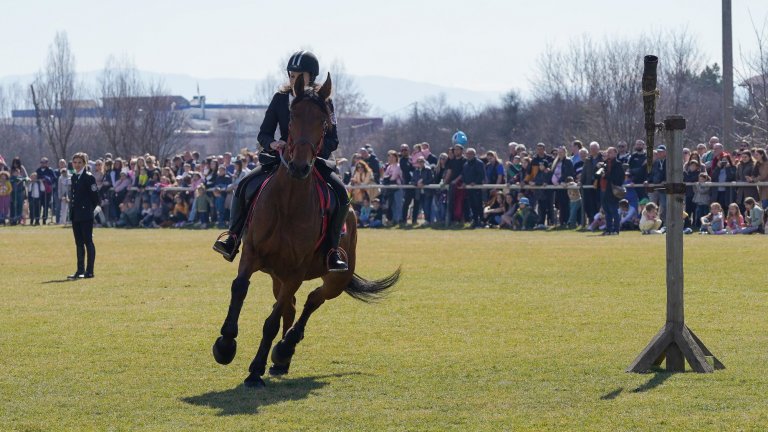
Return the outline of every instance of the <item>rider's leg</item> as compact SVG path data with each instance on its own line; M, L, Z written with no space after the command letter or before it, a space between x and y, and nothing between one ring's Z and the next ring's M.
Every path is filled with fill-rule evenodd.
M333 190L337 198L337 204L332 214L329 226L330 230L328 239L330 247L327 263L329 271L336 272L348 271L348 264L341 256L338 251L341 233L347 217L350 203L349 197L345 187L340 177L334 171L321 169L320 172Z
M264 165L259 165L244 178L239 183L234 195L230 212L230 223L229 230L225 233L227 238L217 240L212 248L222 254L224 258L231 262L237 254L247 217L250 202L261 186L265 177L272 170L266 169Z

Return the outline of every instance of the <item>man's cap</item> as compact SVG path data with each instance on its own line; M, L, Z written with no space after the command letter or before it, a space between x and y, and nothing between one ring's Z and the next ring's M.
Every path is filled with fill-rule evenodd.
M665 145L661 144L663 145L659 145L657 148L658 151L666 151L666 149Z
M520 204L530 205L529 204L529 199L527 197L523 197L519 199Z

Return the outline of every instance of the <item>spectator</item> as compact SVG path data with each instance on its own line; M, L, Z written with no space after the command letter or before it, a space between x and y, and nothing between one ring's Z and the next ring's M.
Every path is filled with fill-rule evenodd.
M627 199L623 199L619 201L619 212L620 222L619 222L621 230L633 230L638 229L639 225L639 220L637 210L635 207L633 207Z
M380 203L380 198L375 198L372 203L369 219L369 226L372 228L379 228L383 226L383 214Z
M567 192L569 203L569 218L566 225L570 228L573 228L580 224L582 212L582 200L581 191L578 186L573 177L566 177L566 183L568 187Z
M529 199L523 196L519 201L517 210L513 218L512 228L515 230L531 230L535 227L538 217L535 212L530 206Z
M40 225L40 215L42 203L42 199L44 198L44 187L38 177L37 172L30 173L30 179L27 186L27 193L29 205L29 215L30 225L35 226Z
M753 173L752 181L757 182L768 182L768 157L765 149L759 148L755 150L755 167ZM758 186L761 207L765 210L768 206L768 186Z
M717 161L713 168L711 177L713 182L720 183L729 183L735 181L736 169L729 153L723 153L716 157ZM711 194L710 201L715 201L719 203L722 209L730 204L733 200L733 192L732 188L724 186L717 186L710 189Z
M711 180L705 171L699 173L697 182L693 187L694 195L692 200L695 206L694 226L701 227L701 218L706 215L710 207L709 204L711 203L710 196L710 187L705 185Z
M499 162L497 154L493 151L487 151L486 154L485 177L485 184L504 184L504 174L505 172L503 164Z
M710 204L710 212L701 218L701 232L711 234L724 234L725 232L724 219L722 207L717 201Z
M123 228L134 228L139 226L141 206L141 201L140 197L136 202L128 199L119 205L120 215L118 220L115 225L116 227Z
M554 226L554 219L553 215L554 211L552 200L553 195L552 190L542 189L534 189L533 194L537 208L538 222L537 229L545 229L548 223ZM536 186L549 186L551 179L551 172L549 163L546 158L533 158L538 161L538 168L531 170L536 173L532 183Z
M213 204L210 198L206 192L205 186L201 184L195 190L195 197L193 205L195 209L196 219L197 220L196 227L204 228L208 228L210 210Z
M15 157L12 161L10 168L10 171L13 176L13 170L17 169L20 171L20 175L22 178L26 178L30 177L26 169L22 163L19 157Z
M601 199L601 204L605 212L606 222L606 228L605 235L618 235L620 231L620 220L618 204L620 199L624 198L625 192L622 187L625 175L623 166L617 159L618 151L613 147L609 147L606 153L606 159L603 165L598 165L599 169L596 175L599 179L599 183Z
M628 148L628 144L624 141L618 141L616 148L618 153L616 159L620 163L623 165L628 165L631 155Z
M417 189L414 190L414 203L412 213L412 225L416 226L419 212L423 210L424 214L424 223L428 226L431 220L432 190L423 187L432 184L433 178L433 174L431 169L428 165L425 156L419 156L416 161L416 166L411 179L411 185L416 186Z
M499 228L513 228L513 221L516 210L516 206L514 204L514 200L515 196L510 193L504 194L504 212L500 218Z
M745 201L746 212L747 218L745 227L738 231L734 232L734 234L750 234L759 231L763 225L763 210L752 197L747 197Z
M662 145L657 146L656 159L653 161L651 173L650 182L654 184L661 184L666 182L667 175L666 154L666 147ZM664 214L666 206L666 193L661 191L656 192L660 215Z
M393 149L388 152L388 160L382 180L383 184L388 185L403 185L403 177L398 155ZM388 218L392 223L399 224L402 220L403 194L403 189L387 189L386 197L388 206L387 211Z
M453 147L452 157L447 162L447 173L448 183L450 186L449 197L451 221L457 223L462 223L464 218L464 200L466 195L466 191L463 187L462 173L467 160L464 156L464 148L462 144L457 143ZM466 136L457 132L454 136L454 140L458 142L466 142Z
M400 155L399 162L403 179L403 184L410 184L412 175L414 168L411 162L410 155L410 150L408 144L401 144L400 149ZM410 205L414 199L415 193L414 189L402 189L403 194L402 213L400 219L400 223L402 224L406 223Z
M738 203L731 203L728 208L728 212L725 221L725 225L726 233L731 234L737 233L739 231L745 226L744 219L742 215Z
M483 219L486 228L498 226L501 224L501 217L505 212L505 196L501 190L491 190L490 198L483 208Z
M690 221L690 218L686 219L685 227L690 227L691 223L695 225L696 217L695 218L696 206L694 199L695 192L693 186L686 186L685 191L685 204L684 211L693 217L693 222ZM683 183L697 183L701 171L699 161L692 159L684 166L683 177Z
M370 224L370 217L372 208L369 200L366 196L362 202L359 208L358 215L359 213L358 222L358 227L368 227Z
M600 200L598 189L586 188L586 186L595 186L595 173L597 169L597 164L603 161L603 157L600 151L600 144L594 140L589 146L589 153L584 162L581 174L581 183L585 188L583 192L583 202L584 210L588 219L598 212Z
M364 147L359 150L359 153L361 158L371 170L375 183L380 183L381 173L381 168L380 163L375 154L371 153L367 148Z
M482 185L484 181L485 175L484 165L476 156L476 152L474 148L468 148L466 152L467 161L463 168L461 177L465 185L469 186ZM482 193L480 189L467 189L467 196L469 208L471 213L472 223L471 227L475 228L483 226L482 221L483 210Z
M60 174L58 180L57 195L56 199L61 203L58 207L60 212L57 218L60 224L67 225L69 221L69 205L71 189L71 180L68 169L65 167L60 170Z
M523 169L522 164L522 160L520 155L516 155L512 157L512 160L505 163L506 167L506 179L508 184L519 184L521 181Z
M214 207L216 211L217 225L218 228L223 229L227 228L226 220L228 213L226 209L227 189L232 182L232 178L227 172L226 168L223 165L218 167L218 173L213 184L213 195Z
M639 228L642 234L655 234L660 233L659 229L661 226L662 222L659 216L659 208L654 202L650 201L645 206L642 212L639 224Z
M737 167L736 168L736 182L753 182L753 178L756 177L754 172L755 162L752 158L750 151L748 149L740 152L740 159ZM736 188L736 203L739 205L740 209L744 209L744 200L748 197L755 198L759 196L758 190L756 186L740 186Z
M189 212L189 208L186 202L180 194L179 194L174 197L174 205L172 213L171 220L174 224L174 227L183 227L187 219Z
M425 142L421 143L422 154L425 158L427 165L431 168L438 162L438 158L433 154L431 153L430 146L429 142Z
M571 160L567 158L565 147L561 146L557 148L557 155L553 162L551 173L551 184L556 185L566 185L568 178L573 178L576 174ZM564 189L559 189L554 191L554 201L555 207L558 213L558 217L559 225L563 227L567 226L570 216L570 209L568 191Z
M42 209L42 224L45 225L49 217L49 210L50 212L53 196L53 186L56 181L56 177L52 169L48 165L48 158L44 157L40 159L40 165L36 171L38 181L41 181L41 194L40 201Z
M583 166L583 162L581 150L583 149L583 143L579 140L574 140L571 145L571 160L575 170L577 163L579 166Z
M432 220L429 222L441 222L445 221L448 192L446 189L442 188L433 192L432 215ZM445 184L447 171L448 153L441 153L436 163L432 169L432 184L439 185Z
M350 180L350 184L354 186L366 186L375 185L374 174L372 170L365 161L361 159L355 164L353 173ZM378 197L379 193L378 189L374 188L367 189L351 189L351 195L353 208L359 212L361 206L364 200L368 199L369 201L374 198Z
M11 168L11 173L10 182L12 187L10 217L10 224L13 226L22 223L24 204L27 194L26 182L30 179L23 175L20 168ZM11 166L14 166L13 161ZM15 162L18 159L14 159Z
M10 221L11 211L11 196L13 192L13 186L10 180L10 173L4 170L0 172L0 225L5 226L7 217Z

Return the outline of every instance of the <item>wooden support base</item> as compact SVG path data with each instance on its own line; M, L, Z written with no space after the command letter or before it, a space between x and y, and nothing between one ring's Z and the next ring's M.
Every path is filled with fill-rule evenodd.
M666 359L666 368L668 372L684 372L686 360L695 372L704 373L709 373L717 369L725 369L724 365L712 354L698 337L686 325L667 322L663 328L657 333L647 346L626 370L627 372L644 373L649 372L653 366L659 366ZM707 357L711 357L713 361L713 366L707 361Z

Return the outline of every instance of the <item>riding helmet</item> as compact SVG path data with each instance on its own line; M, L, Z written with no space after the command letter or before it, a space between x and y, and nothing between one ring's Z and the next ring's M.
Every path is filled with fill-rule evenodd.
M460 131L458 131L453 135L452 140L452 144L454 145L458 144L463 146L468 144L468 140L467 136L464 132Z
M308 72L310 76L311 81L314 81L319 74L319 63L317 57L312 53L305 50L294 52L290 58L287 65L287 72Z

